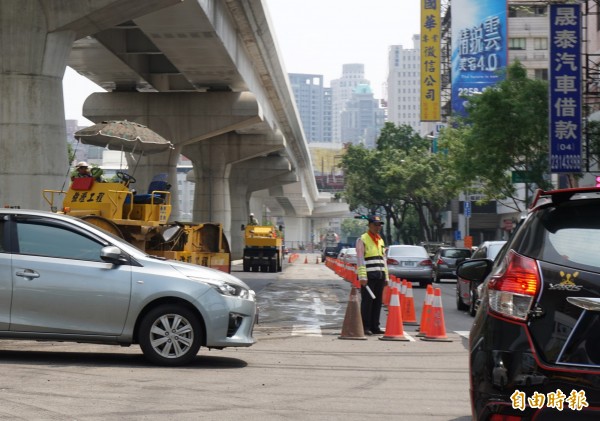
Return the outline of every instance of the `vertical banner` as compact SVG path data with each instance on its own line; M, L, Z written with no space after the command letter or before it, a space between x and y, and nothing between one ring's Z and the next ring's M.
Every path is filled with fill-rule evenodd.
M465 106L468 96L483 92L488 86L493 85L503 79L507 64L507 5L506 0L451 0L452 24L452 112L459 115L465 115Z
M421 0L421 43L420 47L421 51L421 99L420 103L421 117L421 121L441 121L440 94L440 4L441 0Z
M581 172L581 125L582 121L581 62L581 17L580 4L550 4L550 49L549 64L550 92L549 115L550 158L550 172L555 173L576 173Z

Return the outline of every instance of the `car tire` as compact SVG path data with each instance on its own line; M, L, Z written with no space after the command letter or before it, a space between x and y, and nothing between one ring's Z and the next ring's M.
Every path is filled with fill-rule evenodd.
M164 304L149 311L143 318L140 324L138 338L140 346L146 359L155 364L166 366L180 366L190 363L196 356L200 348L202 337L202 325L197 315L182 305Z
M456 292L456 304L457 310L462 311L464 311L469 310L469 306L468 306L464 303L460 294L460 291L457 283Z

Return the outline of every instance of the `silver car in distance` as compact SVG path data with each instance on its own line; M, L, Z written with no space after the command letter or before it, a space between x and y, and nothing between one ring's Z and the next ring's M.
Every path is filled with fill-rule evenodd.
M227 347L247 347L256 342L252 335L257 312L255 294L244 282L226 273L204 267L153 257L103 230L80 219L48 212L16 209L0 209L0 339L42 340L128 345L139 344L146 359L158 365L175 366L191 363L201 346L220 349Z

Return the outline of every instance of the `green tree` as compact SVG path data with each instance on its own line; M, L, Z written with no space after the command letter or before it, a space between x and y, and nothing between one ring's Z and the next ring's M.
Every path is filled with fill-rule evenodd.
M388 242L408 242L404 234L410 232L410 242L415 242L413 229L402 229L408 214L413 215L418 223L420 233L418 240L437 240L441 231L441 211L452 197L458 192L456 180L447 167L444 154L431 154L429 142L414 132L410 126L397 127L392 123L386 123L377 142L377 146L373 151L360 146L350 146L342 161L346 177L346 190L344 194L352 211L364 207L371 212L381 210L386 217L385 235Z
M459 183L466 184L470 182L482 192L488 200L511 199L514 210L522 210L524 203L517 193L511 178L511 171L526 171L533 185L526 186L528 191L533 187L550 188L551 184L548 179L548 85L545 81L529 79L522 64L515 62L507 70L507 78L503 81L479 95L470 96L466 108L468 116L454 124L442 133L439 146L448 150L448 165L452 165L452 169Z

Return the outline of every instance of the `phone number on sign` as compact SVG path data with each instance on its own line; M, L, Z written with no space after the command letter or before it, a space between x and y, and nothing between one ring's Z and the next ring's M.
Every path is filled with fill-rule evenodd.
M581 155L551 155L551 170L568 170L581 171Z

